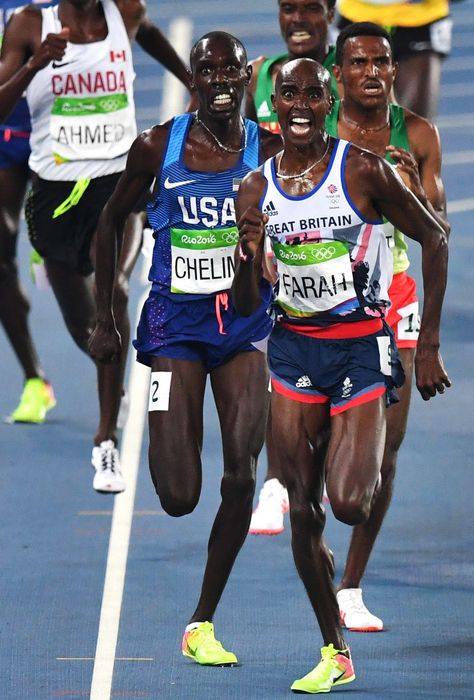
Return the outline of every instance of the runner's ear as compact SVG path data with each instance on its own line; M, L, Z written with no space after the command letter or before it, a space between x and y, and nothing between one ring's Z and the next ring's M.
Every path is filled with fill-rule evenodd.
M250 82L253 70L253 67L250 65L249 64L246 68L246 76L245 83L247 86Z

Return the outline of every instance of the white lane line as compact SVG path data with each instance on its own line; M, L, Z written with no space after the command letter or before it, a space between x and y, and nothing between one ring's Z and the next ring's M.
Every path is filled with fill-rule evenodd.
M462 113L454 115L448 115L442 116L437 118L435 124L440 128L448 129L449 128L474 128L474 113Z
M462 213L474 210L474 197L459 200L455 200L448 202L447 207L448 214Z
M149 662L154 661L154 657L116 657L115 661L140 662ZM94 661L96 657L56 657L57 661L67 662L86 661Z
M470 82L457 82L443 85L441 92L441 99L454 98L459 98L468 97L474 95L474 85Z
M448 166L468 164L474 163L474 150L467 150L461 151L450 152L443 154L443 166L448 165Z
M92 678L90 700L110 700L120 617L124 586L138 472L145 417L147 389L149 381L149 369L133 361L129 386L130 406L129 415L124 432L121 451L121 459L127 487L124 493L115 497L110 536L95 658ZM144 303L145 293L140 303Z
M130 402L130 409L122 440L121 456L127 488L123 494L115 497L112 520L95 658L91 686L90 700L111 700L114 667L124 586L138 472L145 419L149 379L149 370L142 365L134 361L132 366L129 386ZM193 27L187 18L177 18L171 23L168 35L170 42L182 56L189 51L189 42L186 46L182 40L190 42ZM170 100L175 113L182 111L183 105L178 103L174 92L164 91L164 100ZM138 305L137 319L146 296L145 292ZM162 114L166 113L166 108L162 106ZM149 262L145 259L143 265L148 266Z

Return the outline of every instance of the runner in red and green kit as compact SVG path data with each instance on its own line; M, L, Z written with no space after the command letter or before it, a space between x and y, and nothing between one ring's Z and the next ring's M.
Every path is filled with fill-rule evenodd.
M337 41L334 75L344 95L344 99L336 103L326 122L326 128L331 135L349 140L382 156L394 166L407 185L448 234L450 230L446 220L446 201L441 176L441 148L436 127L425 119L402 107L389 102L397 67L393 62L390 37L384 29L372 23L356 23L341 31ZM382 620L369 612L363 602L360 584L372 549L391 500L398 452L405 434L410 401L414 362L419 330L418 300L415 281L406 273L409 266L408 247L402 233L386 221L385 226L393 254L394 276L389 291L391 303L386 320L394 332L406 375L405 385L399 390L400 402L387 411L387 429L384 455L381 470L382 480L381 489L373 504L369 520L354 527L345 568L337 595L342 619L347 628L358 631L378 631L384 628Z

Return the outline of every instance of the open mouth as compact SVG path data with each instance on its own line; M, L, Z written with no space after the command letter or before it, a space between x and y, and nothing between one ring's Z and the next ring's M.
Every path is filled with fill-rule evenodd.
M293 43L298 44L302 44L312 39L311 34L306 30L294 30L289 33L289 38Z
M227 93L219 93L213 97L211 103L213 107L218 108L224 108L232 106L233 100L231 94Z
M368 82L364 84L363 89L364 93L368 95L378 95L383 93L383 89L382 85L378 82Z
M311 119L304 117L295 116L290 118L289 123L290 132L295 136L304 136L310 133L312 124Z

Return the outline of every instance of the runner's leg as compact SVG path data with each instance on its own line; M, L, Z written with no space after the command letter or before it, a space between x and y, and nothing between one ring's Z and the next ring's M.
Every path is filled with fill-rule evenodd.
M190 622L211 621L237 556L247 535L252 509L252 503L255 487L255 476L257 460L264 441L268 402L268 379L265 356L260 351L240 353L228 362L212 371L211 381L221 427L224 462L224 472L221 484L221 503L211 531L208 547L208 557L199 602Z

